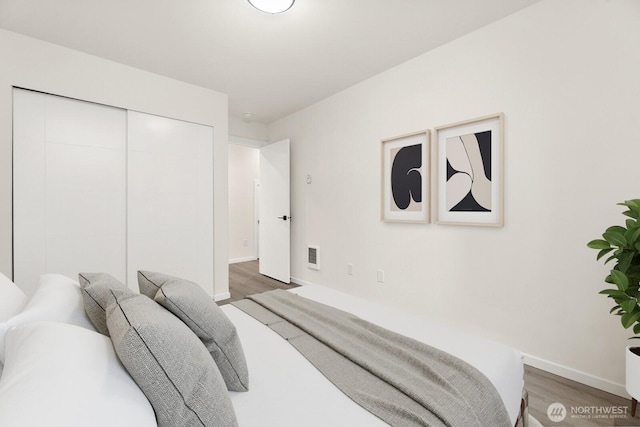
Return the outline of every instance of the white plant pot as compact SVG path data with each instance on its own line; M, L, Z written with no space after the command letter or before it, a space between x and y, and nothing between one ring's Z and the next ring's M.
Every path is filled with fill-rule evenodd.
M632 412L635 413L635 403L640 397L640 356L632 352L630 348L640 348L638 345L631 345L626 348L626 389L635 401L632 404Z

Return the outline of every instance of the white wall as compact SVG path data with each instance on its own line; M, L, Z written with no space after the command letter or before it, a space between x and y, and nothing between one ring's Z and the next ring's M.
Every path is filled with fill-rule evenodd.
M260 177L259 161L260 153L259 149L235 144L230 144L228 148L229 154L229 262L238 262L256 259L256 241L255 237L256 223L254 197L254 183Z
M29 38L0 29L0 137L0 271L12 277L12 201L12 125L12 86L16 86L178 119L214 126L214 259L215 283L209 285L211 294L223 295L228 293L228 196L227 180L228 102L226 95L146 72L48 43Z
M269 140L292 138L292 156L292 274L298 281L323 284L429 316L511 345L530 355L528 362L621 394L624 377L624 348L631 333L620 327L619 318L609 315L610 301L598 294L608 269L595 261L596 252L585 247L609 225L624 221L615 202L640 197L639 175L640 141L637 130L640 113L640 2L633 0L547 0L416 58L270 125ZM380 222L380 139L498 112L505 113L505 224L504 228L393 224ZM321 246L322 270L308 270L304 257L307 243ZM376 269L385 270L385 284L376 283ZM346 263L354 264L354 276L347 276ZM313 184L305 184L306 174L312 174Z

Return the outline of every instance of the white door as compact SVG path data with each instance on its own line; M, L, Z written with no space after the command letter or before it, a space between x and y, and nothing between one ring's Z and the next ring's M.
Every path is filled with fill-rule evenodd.
M259 267L260 273L286 283L290 283L290 141L286 139L261 148L260 159L260 188Z

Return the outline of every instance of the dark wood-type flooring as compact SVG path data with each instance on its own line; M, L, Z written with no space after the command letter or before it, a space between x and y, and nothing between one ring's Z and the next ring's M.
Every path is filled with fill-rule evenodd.
M229 269L229 290L232 298L218 302L219 306L242 299L249 295L264 292L275 289L289 289L299 286L294 284L287 284L260 274L258 261L250 261L246 262L230 264Z
M630 401L620 397L529 366L525 366L525 387L529 394L529 411L544 427L557 426L580 427L603 426L640 426L640 407L634 419L630 416ZM258 269L258 261L250 261L241 263L231 264L229 268L229 277L231 298L217 303L224 304L244 298L245 296L274 289L288 289L298 286L293 284L285 284L281 282L259 274ZM547 410L550 404L557 402L563 404L567 411L567 417L562 422L552 422L547 415ZM618 412L622 418L609 417L610 412Z

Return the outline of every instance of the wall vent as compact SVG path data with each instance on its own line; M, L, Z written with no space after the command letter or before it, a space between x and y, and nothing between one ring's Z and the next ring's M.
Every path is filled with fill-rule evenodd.
M318 270L320 269L319 258L319 247L317 246L308 246L307 262L307 266L312 269Z

